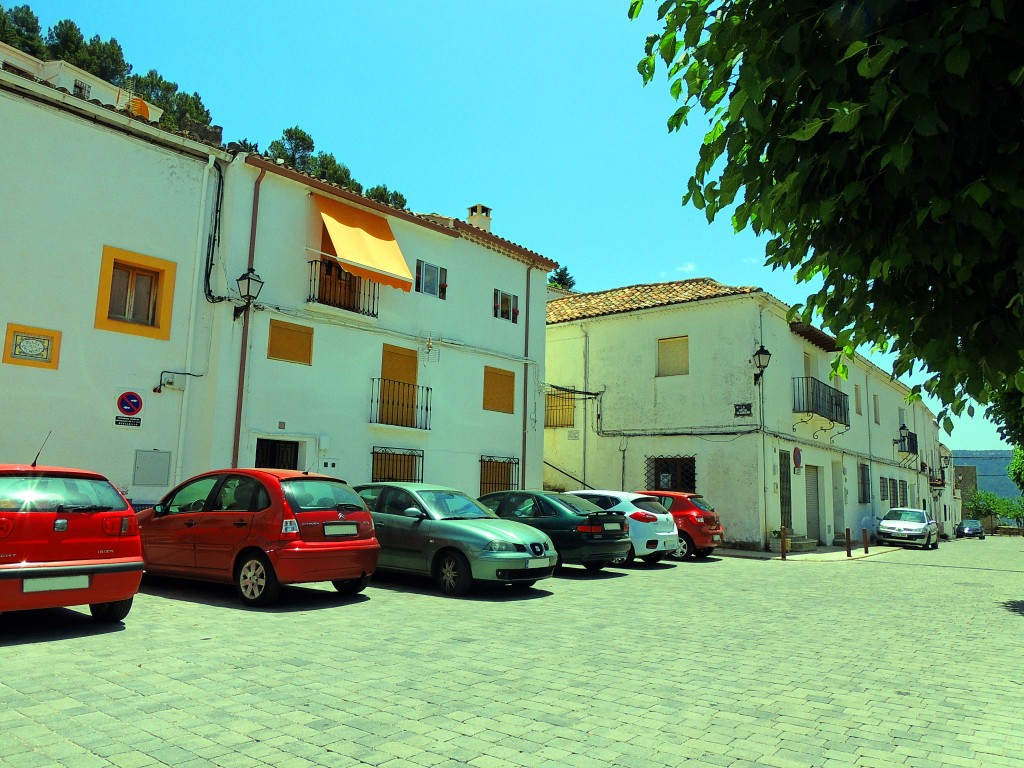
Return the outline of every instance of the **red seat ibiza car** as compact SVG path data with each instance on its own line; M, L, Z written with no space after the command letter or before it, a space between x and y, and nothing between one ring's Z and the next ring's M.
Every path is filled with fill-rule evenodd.
M88 605L93 618L102 622L120 622L128 615L141 580L143 565L138 525L131 505L105 477L85 469L0 464L0 612Z
M222 469L195 476L168 493L160 503L137 513L147 573L234 584L244 603L263 606L275 600L284 584L330 581L341 594L355 594L364 590L378 562L379 548L369 510L355 491L341 479L293 470L265 469Z

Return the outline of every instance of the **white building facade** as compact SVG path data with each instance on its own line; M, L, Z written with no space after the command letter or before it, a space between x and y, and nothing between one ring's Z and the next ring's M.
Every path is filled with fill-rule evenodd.
M231 466L283 466L326 471L355 483L379 479L421 479L462 488L475 495L490 488L540 485L542 474L545 286L554 262L490 232L490 209L474 205L466 221L393 209L266 160L162 131L131 114L64 92L19 69L0 71L0 140L8 151L0 201L1 260L6 288L1 320L5 335L0 384L5 403L0 462L30 463L45 439L40 464L83 467L103 472L137 501L155 501L178 482L204 470ZM244 300L237 278L252 274L264 284L255 300Z
M907 404L908 389L876 366L858 356L845 381L829 379L831 360L836 353L835 340L821 331L787 320L787 306L757 288L724 286L712 280L698 279L568 296L548 302L546 439L544 484L550 488L669 489L701 492L720 511L729 542L749 549L769 546L773 533L785 526L790 534L828 545L844 542L848 527L855 542L892 506L922 506L933 513L948 535L957 519L947 450L940 442L934 417L921 403ZM760 375L753 358L760 349L770 352L770 363Z

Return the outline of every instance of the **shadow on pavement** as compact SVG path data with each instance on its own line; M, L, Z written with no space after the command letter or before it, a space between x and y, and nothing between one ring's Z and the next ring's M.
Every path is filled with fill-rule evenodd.
M1024 600L1013 600L1011 601L1006 601L1000 604L1005 610L1018 615L1024 617Z
M613 566L607 566L603 569L599 571L588 571L583 566L571 565L564 565L558 567L555 571L555 577L558 578L582 581L596 581L621 578L628 575L620 569L612 570Z
M69 608L56 608L26 611L8 612L0 616L0 647L50 642L96 636L125 630L124 623L105 624L94 621L85 607L85 613ZM132 613L125 618L126 624L132 622Z
M526 588L517 586L476 582L470 592L465 596L452 598L462 600L476 600L492 602L508 602L539 599L553 594L542 586L548 580L540 580L535 587ZM411 594L419 594L441 598L446 598L430 577L391 571L377 570L370 581L370 587Z
M222 608L244 611L257 611L269 613L285 613L333 608L366 601L366 595L344 596L332 590L322 589L293 585L284 585L276 602L266 607L251 607L242 603L233 585L202 582L147 574L143 578L140 593L156 597Z

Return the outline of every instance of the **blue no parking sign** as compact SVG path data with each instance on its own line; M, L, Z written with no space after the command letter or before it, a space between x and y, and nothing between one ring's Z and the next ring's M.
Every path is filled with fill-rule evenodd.
M140 414L143 407L143 401L140 395L133 391L123 391L117 398L116 404L117 410L114 421L115 426L136 427L141 427L141 418Z

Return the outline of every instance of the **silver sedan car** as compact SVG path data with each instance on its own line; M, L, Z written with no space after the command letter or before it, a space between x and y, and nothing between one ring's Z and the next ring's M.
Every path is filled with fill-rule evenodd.
M378 568L430 575L446 595L464 595L475 581L503 583L519 588L530 588L536 581L551 577L557 560L557 553L551 540L545 533L525 524L500 518L492 511L459 490L430 484L397 482L356 485L355 489L371 511L377 538L381 547Z
M939 535L937 522L929 517L925 510L913 508L894 508L889 510L879 522L876 536L881 544L890 543L903 545L915 544L923 548L937 549L939 544Z

